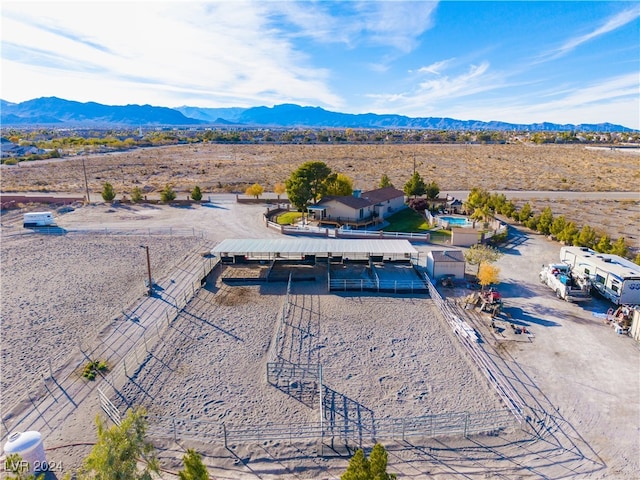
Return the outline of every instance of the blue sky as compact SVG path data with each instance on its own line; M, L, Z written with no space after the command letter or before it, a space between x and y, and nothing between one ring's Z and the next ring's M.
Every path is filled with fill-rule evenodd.
M579 123L612 122L640 130L640 3L620 1L522 2L332 1L313 2L277 1L140 2L115 0L106 2L2 1L2 70L1 97L11 103L46 96L116 105L147 104L160 106L241 107L295 103L349 113L394 113L417 117L435 116L488 121Z

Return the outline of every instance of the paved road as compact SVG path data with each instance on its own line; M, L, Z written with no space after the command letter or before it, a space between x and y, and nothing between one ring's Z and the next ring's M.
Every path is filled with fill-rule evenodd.
M636 200L640 201L640 191L632 192L611 191L603 192L559 191L495 190L494 193L503 194L510 199L532 199L536 198L563 199L592 200ZM232 193L211 193L203 192L203 199L209 199L216 203L222 203L235 202L236 198L236 194ZM55 197L57 196L64 197L76 196L80 198L84 198L84 192L55 192L46 194ZM467 198L469 191L451 191L441 192L440 197L448 194L462 200ZM272 192L266 192L261 197L262 199L275 200L279 197ZM20 195L31 196L43 196L42 192L24 193ZM91 196L94 201L101 201L98 193L92 192ZM147 194L149 199L159 200L159 194ZM286 194L279 196L286 200Z

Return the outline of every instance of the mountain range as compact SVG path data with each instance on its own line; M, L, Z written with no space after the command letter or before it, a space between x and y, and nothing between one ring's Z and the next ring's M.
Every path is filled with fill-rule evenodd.
M204 108L189 106L173 108L144 105L111 106L92 102L83 103L52 97L45 97L14 104L0 99L1 116L0 121L3 127L19 127L36 126L89 128L154 126L179 127L299 128L406 129L467 130L566 131L599 132L620 132L633 130L624 126L607 123L593 124L560 124L550 123L518 124L496 121L462 120L438 117L412 117L390 114L351 114L328 111L322 108L285 104L270 107L262 106L247 108Z

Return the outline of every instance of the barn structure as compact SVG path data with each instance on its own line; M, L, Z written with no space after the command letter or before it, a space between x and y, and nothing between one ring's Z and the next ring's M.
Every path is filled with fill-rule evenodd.
M368 239L337 239L300 237L281 239L226 239L212 249L211 254L218 255L222 264L234 270L242 272L252 268L262 270L256 281L268 282L285 280L290 277L295 281L321 280L326 281L328 290L389 292L398 293L423 293L427 291L426 279L419 263L419 252L406 240ZM247 280L236 276L233 281Z
M457 279L465 279L465 260L463 252L459 250L432 250L427 255L426 267L428 276L435 282L445 276L451 276Z
M338 263L353 261L396 262L419 263L419 253L408 240L366 239L301 238L271 239L226 239L212 249L212 254L219 255L222 263L244 263L252 261L270 261L276 259L316 261L328 261Z

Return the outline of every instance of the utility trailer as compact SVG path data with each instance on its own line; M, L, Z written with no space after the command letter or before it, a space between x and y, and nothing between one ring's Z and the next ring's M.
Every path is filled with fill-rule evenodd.
M55 226L54 218L52 212L31 212L29 213L25 213L23 219L23 228L44 227Z
M620 256L609 254L599 253L585 247L561 247L560 260L569 265L574 274L587 276L590 280L593 289L616 305L640 305L640 266Z

